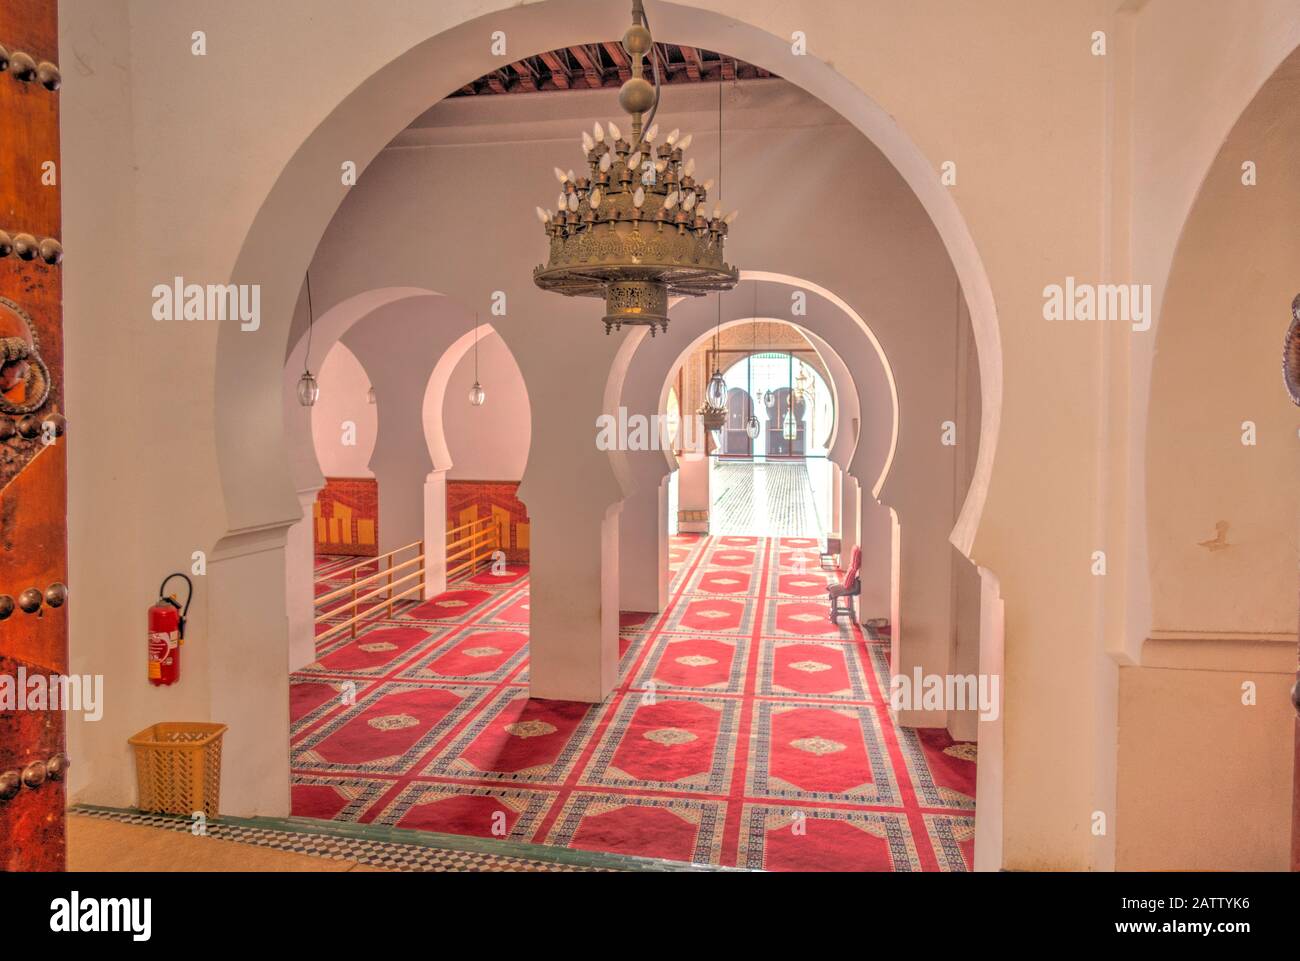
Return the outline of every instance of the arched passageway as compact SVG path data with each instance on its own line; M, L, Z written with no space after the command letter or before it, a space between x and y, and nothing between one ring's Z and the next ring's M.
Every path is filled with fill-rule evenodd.
M85 432L69 452L73 663L92 673L120 671L118 710L98 724L72 724L71 741L91 762L74 764L69 788L83 801L126 805L133 793L124 739L155 719L153 691L132 671L139 597L151 597L159 574L203 553L211 562L191 613L192 668L183 687L166 692L179 715L233 722L227 750L243 759L222 790L231 814L284 813L283 744L264 733L284 727L286 604L279 586L287 533L300 517L277 381L290 337L284 326L323 231L340 212L354 229L312 277L372 270L366 286L336 291L336 301L379 285L445 289L415 267L434 262L461 283L448 293L477 308L506 287L517 330L503 332L527 377L557 340L572 336L582 356L540 373L535 400L587 424L602 407L616 344L584 340L586 314L529 297L527 271L537 260L530 201L483 209L506 182L542 196L548 148L538 146L535 182L518 162L468 194L481 205L471 211L433 177L418 181L450 223L491 226L497 255L483 271L427 229L440 221L410 197L421 244L394 242L392 211L369 223L348 202L399 168L384 147L440 96L500 65L483 38L502 28L515 56L618 36L626 18L622 5L567 2L461 5L392 0L358 31L353 20L299 0L258 7L212 6L204 25L211 35L250 41L226 45L220 95L177 39L194 29L188 5L159 6L148 18L132 17L128 0L62 5L64 43L88 69L65 72L64 129L67 330L70 419L119 403L110 430ZM1228 549L1208 554L1221 572L1242 557L1239 521L1185 497L1199 530L1193 547L1175 519L1164 547L1147 541L1170 520L1148 512L1148 398L1157 333L1042 321L1042 287L1072 278L1150 284L1159 309L1182 230L1207 173L1245 106L1300 40L1300 18L1290 0L1260 0L1246 18L1231 6L1160 0L1107 7L1065 4L1030 22L1015 5L986 5L966 18L920 5L791 10L723 0L650 5L665 38L733 53L810 91L878 145L932 222L958 281L926 289L964 291L979 345L982 434L979 466L955 541L982 565L987 596L1006 605L985 605L991 671L1010 678L1005 764L990 763L997 737L981 737L981 866L997 868L1104 868L1115 864L1116 824L1131 823L1115 785L1120 664L1137 665L1168 591L1164 576L1218 543L1216 522L1226 520ZM548 434L546 447L577 458L581 498L538 464L524 483L581 521L535 538L566 538L576 561L554 575L554 597L582 613L572 635L582 663L600 662L570 694L598 698L618 656L603 572L611 568L610 509L624 494L613 468ZM194 282L263 284L261 332L151 321L147 291L179 274ZM833 236L887 220L897 195L877 206L855 189L865 182L818 166L823 150L799 151L807 182L831 181L845 197L816 227ZM858 300L811 253L789 245L797 264L778 266ZM902 463L913 423L924 442L940 432L930 411L915 417L906 377L899 380L907 427L897 441ZM881 312L921 337L950 315L925 307ZM794 191L745 211L780 237ZM889 260L889 251L860 236L846 242L868 273ZM1245 850L1217 826L1179 836ZM737 231L736 263L764 263ZM1111 50L1096 58L1085 40L1105 29ZM1229 257L1205 273L1226 280L1241 272ZM1110 559L1104 580L1088 568L1098 550ZM356 188L340 182L342 164L363 172ZM791 49L795 29L810 41L804 56ZM121 370L137 374L129 396L120 391ZM212 151L211 143L255 144L250 150ZM1177 737L1153 741L1174 757ZM567 667L559 656L536 674Z

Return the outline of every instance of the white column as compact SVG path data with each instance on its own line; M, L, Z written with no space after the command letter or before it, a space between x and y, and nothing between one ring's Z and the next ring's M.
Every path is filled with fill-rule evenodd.
M842 535L844 526L843 519L843 471L839 464L832 462L830 466L831 470L831 493L830 497L832 514L830 528L831 533Z
M447 582L446 539L447 524L446 505L447 469L434 469L428 473L424 486L424 503L423 516L424 530L425 584L424 599L429 599L445 591Z
M709 458L703 454L684 453L679 460L678 491L678 504L679 514L683 511L709 511L711 506L710 497L710 465ZM708 521L697 522L679 522L679 532L709 533L710 528Z
M289 637L288 656L288 670L293 672L315 661L315 616L314 521L313 510L320 487L298 490L298 499L303 511L303 518L289 529L285 551L286 562L285 579Z
M618 578L605 576L605 572L618 570L618 506L611 507L603 516L532 498L528 502L531 522L530 625L530 691L531 697L599 703L614 688L618 679Z
M619 603L622 610L649 612L661 612L668 600L667 502L666 463L660 451L651 451L627 456L636 477L637 488L623 501L619 522Z
M997 871L1003 867L1004 728L1002 714L1005 693L1000 686L995 699L996 716L980 718L978 726L979 755L976 775L978 804L976 810L974 868L980 871ZM980 674L995 679L1001 685L1004 681L1004 611L998 577L981 566L978 570L981 584L980 651Z
M844 473L841 482L842 499L841 510L841 550L839 558L839 567L847 570L854 547L862 545L859 512L860 500L860 488L856 478L849 474ZM863 566L866 567L867 561L864 550Z

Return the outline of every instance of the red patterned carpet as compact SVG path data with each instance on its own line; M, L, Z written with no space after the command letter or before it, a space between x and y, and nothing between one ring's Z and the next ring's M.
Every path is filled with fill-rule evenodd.
M865 640L857 626L831 626L813 540L687 536L672 538L672 600L662 615L622 615L621 685L601 706L529 699L527 687L528 571L515 567L503 576L482 573L429 602L402 605L393 618L376 621L358 639L334 638L319 646L318 661L291 678L293 814L705 863L782 870L969 870L974 826L974 745L953 742L944 731L897 729L887 715L887 644Z

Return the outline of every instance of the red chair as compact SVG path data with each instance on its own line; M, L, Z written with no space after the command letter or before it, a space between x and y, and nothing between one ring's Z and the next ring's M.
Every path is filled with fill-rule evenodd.
M854 546L849 567L841 583L832 585L828 589L830 608L829 620L833 623L838 623L838 617L848 613L856 622L856 612L853 599L861 594L860 568L861 564L861 550L859 546Z

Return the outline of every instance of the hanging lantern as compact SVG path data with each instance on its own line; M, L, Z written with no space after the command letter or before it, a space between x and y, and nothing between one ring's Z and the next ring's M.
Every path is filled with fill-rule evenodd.
M312 407L319 398L320 390L317 380L308 370L304 370L298 382L297 389L297 396L300 404L305 407Z
M715 407L725 407L727 391L727 387L724 377L716 367L707 384L705 394L708 404Z
M811 379L808 374L807 369L801 366L798 374L795 379L794 392L797 399L802 401L809 392L811 387Z
M760 422L757 416L751 413L746 422L745 430L748 437L752 440L757 439L761 431L761 427Z
M304 357L304 369L297 386L297 396L300 404L305 407L312 407L319 398L320 390L317 380L311 373L308 366L310 357L311 343L311 337L314 327L314 312L312 302L310 280L310 274L308 270L305 274L305 281L309 318L307 341Z
M769 389L763 393L763 402L766 407L773 407L775 400L775 396L772 390Z
M481 385L479 379L478 354L478 316L476 312L475 316L474 337L474 371L475 381L468 394L469 403L475 407L481 407L485 402L486 396L485 391Z
M798 437L798 424L795 418L792 409L786 413L783 423L783 437L787 440L793 441Z

